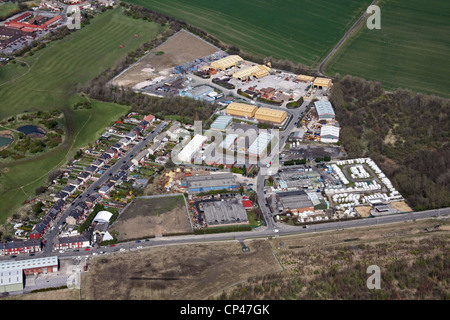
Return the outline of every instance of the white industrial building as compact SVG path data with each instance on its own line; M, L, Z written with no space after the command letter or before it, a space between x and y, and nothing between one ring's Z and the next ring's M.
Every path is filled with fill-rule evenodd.
M261 156L267 149L274 136L271 134L265 132L261 132L258 136L256 140L250 145L249 150L249 155L257 156Z
M226 135L225 139L220 143L219 147L225 149L231 149L235 143L238 137L238 134L230 134Z
M335 118L335 113L331 103L329 101L325 100L314 101L315 108L318 115L319 121L324 120L328 121L336 119Z
M335 126L328 125L324 125L321 127L320 136L320 141L324 143L337 143L339 140L340 128Z
M203 144L207 141L207 137L202 135L197 134L194 137L179 153L178 156L179 161L184 162L190 163L194 156L198 151L200 151L203 146Z

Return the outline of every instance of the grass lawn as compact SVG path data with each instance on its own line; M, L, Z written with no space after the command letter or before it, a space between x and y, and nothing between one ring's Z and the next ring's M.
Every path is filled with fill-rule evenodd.
M347 30L362 14L370 4L371 0L343 0L337 1L315 0L305 0L301 1L293 0L274 1L266 0L251 1L231 0L225 1L193 0L189 1L175 0L170 1L158 0L128 0L128 2L140 5L187 22L208 32L225 43L238 46L243 51L263 57L271 56L278 59L282 58L312 66L317 66L326 56Z
M12 11L16 9L18 9L18 5L12 2L8 2L6 3L1 3L0 6L0 20L3 16L4 17Z
M450 2L443 0L422 1L418 0L382 0L379 4L381 11L381 30L370 30L366 28L366 24L362 23L358 31L352 36L326 65L324 69L325 73L334 76L337 72L343 76L348 74L382 82L384 87L391 90L398 88L407 88L417 91L446 97L450 97L450 79L447 74L450 67L450 52L449 48L450 30Z
M123 57L154 37L164 29L159 25L141 20L136 20L121 13L122 8L109 10L93 19L89 25L59 41L54 42L34 55L20 59L28 65L24 67L20 63L10 64L0 69L0 119L4 119L25 111L42 110L58 108L64 111L68 137L59 147L35 158L14 161L0 164L0 223L4 222L21 204L25 200L34 194L36 188L46 181L48 172L66 163L70 160L76 150L96 140L103 131L108 126L121 115L127 112L129 108L115 104L93 101L92 109L83 109L73 110L71 106L82 98L76 94L78 84L86 83L107 68L112 67Z

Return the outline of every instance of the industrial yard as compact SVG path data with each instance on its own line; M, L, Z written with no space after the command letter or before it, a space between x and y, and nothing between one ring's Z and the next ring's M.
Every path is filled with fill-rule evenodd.
M190 33L186 31L182 30L171 37L164 43L151 51L130 68L126 70L112 80L112 85L129 87L138 89L153 84L167 81L171 77L175 76L172 72L173 68L217 52L219 49Z

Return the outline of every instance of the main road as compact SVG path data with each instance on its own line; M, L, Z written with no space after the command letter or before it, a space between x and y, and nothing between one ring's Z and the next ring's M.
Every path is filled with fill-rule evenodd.
M278 170L278 162L271 161L269 167L262 165L259 166L259 170L256 182L256 190L258 199L258 203L261 210L264 216L265 224L269 229L274 230L278 230L277 224L274 219L274 216L266 201L264 190L265 180L268 176L276 174ZM285 128L279 132L279 139L278 143L275 147L277 151L271 153L272 158L279 157L280 152L281 153L290 134L298 122L301 115L305 110L307 108L308 102L304 102L300 107L293 109L289 109L291 117L288 119L289 123L283 127Z
M399 214L394 214L371 218L364 218L353 220L334 222L329 222L310 225L306 228L298 226L287 226L276 232L266 226L260 227L251 231L223 233L199 235L186 235L163 237L158 237L146 240L125 242L109 247L92 248L87 251L80 249L76 251L67 250L66 252L58 254L58 258L72 258L77 256L96 255L114 252L135 250L157 246L163 246L201 243L213 241L232 241L234 240L243 241L247 239L266 238L283 235L297 235L321 232L329 232L355 228L375 226L424 219L442 216L448 216L450 213L450 208L441 208L432 210Z
M81 194L71 203L57 220L53 228L44 238L45 244L43 249L44 255L52 255L53 241L60 230L59 227L63 225L71 210L84 201L89 195L93 193L99 188L112 176L117 173L122 165L130 162L133 157L142 150L144 146L156 136L167 124L166 122L162 121L155 129L140 141L118 161L110 167L94 182Z

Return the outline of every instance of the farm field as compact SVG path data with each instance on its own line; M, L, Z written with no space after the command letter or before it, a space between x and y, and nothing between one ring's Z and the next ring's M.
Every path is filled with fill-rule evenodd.
M126 208L119 218L110 228L110 232L118 233L117 237L118 241L123 241L170 234L192 232L192 228L190 224L184 197L179 195L178 196L145 198L145 197L135 198L131 204Z
M66 163L78 148L85 146L89 142L94 142L103 130L121 115L128 111L128 107L115 104L93 101L92 109L71 110L71 106L82 98L76 94L77 87L86 83L107 68L112 67L123 57L157 35L164 28L156 24L131 18L122 14L121 8L106 11L95 18L84 28L73 33L62 40L53 42L45 48L38 51L33 55L18 60L24 63L9 64L0 69L0 119L5 119L26 111L57 109L64 110L68 138L57 148L34 158L0 163L0 224L4 222L27 198L33 195L36 188L47 179L48 172Z
M426 2L418 0L383 0L378 3L381 10L381 30L369 30L363 22L355 32L324 67L324 72L333 77L337 72L342 76L347 74L381 82L384 88L391 90L399 88L407 88L412 90L446 97L450 97L450 79L447 75L447 71L450 67L450 53L449 49L450 27L450 2L443 0L431 0Z
M339 1L311 0L297 1L293 0L279 1L260 0L256 1L245 1L233 0L220 2L216 1L201 0L189 1L175 0L170 2L161 0L128 0L128 2L140 5L187 22L206 31L224 43L237 46L245 52L262 57L267 57L271 56L277 59L287 59L296 63L300 62L311 67L317 66L350 27L363 13L371 1L345 0Z

